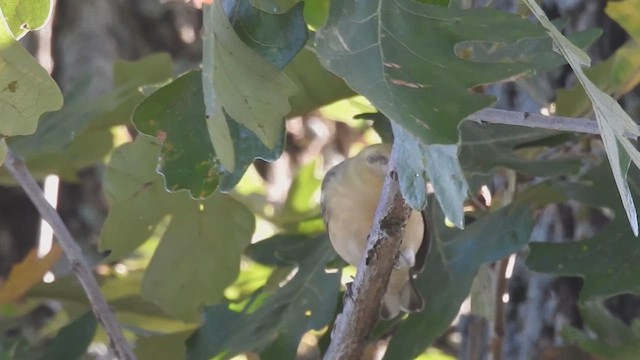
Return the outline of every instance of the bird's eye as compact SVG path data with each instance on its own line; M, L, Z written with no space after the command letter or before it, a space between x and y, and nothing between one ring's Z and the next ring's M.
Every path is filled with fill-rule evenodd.
M367 161L369 164L376 165L387 165L388 163L388 157L384 155L380 154L374 154L367 156Z

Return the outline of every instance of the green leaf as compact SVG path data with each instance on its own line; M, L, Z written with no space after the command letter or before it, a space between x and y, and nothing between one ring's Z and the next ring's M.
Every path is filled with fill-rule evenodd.
M410 0L388 1L379 0L361 2L353 0L333 3L327 25L316 33L317 51L322 64L337 75L344 78L350 87L369 99L377 109L427 144L457 143L459 138L457 126L466 116L494 103L493 97L468 91L474 86L515 78L531 70L530 65L521 63L501 64L485 64L470 62L456 56L453 50L454 44L468 40L492 41L498 43L512 43L524 38L539 36L543 34L540 27L514 15L486 8L465 10L418 3Z
M605 11L607 15L627 31L627 32L635 41L640 43L640 25L637 20L640 16L640 0L626 0L624 1L608 2Z
M193 71L184 75L167 85L157 90L140 104L133 115L133 121L139 131L164 140L160 163L160 170L163 174L168 188L172 191L187 189L194 198L207 198L219 187L221 191L229 191L237 184L254 159L258 158L268 161L273 161L280 157L284 146L284 123L280 131L281 137L274 149L269 149L250 131L223 112L222 119L228 132L229 149L228 155L234 158L235 168L232 172L223 167L211 143L207 130L205 108L202 99L202 87L201 72Z
M630 40L621 47L611 56L605 61L599 63L592 67L584 71L586 76L599 88L615 98L619 98L633 89L640 83L640 47L635 41ZM592 112L592 107L589 98L581 85L577 84L572 89L561 89L557 90L556 106L556 113L562 116L577 117L586 115Z
M356 93L340 78L325 69L320 63L315 53L311 50L307 49L303 49L285 69L285 72L299 90L297 93L290 98L291 111L287 114L287 118L304 115L314 110L339 100L354 96Z
M219 181L218 170L218 162L206 130L205 114L202 96L201 87L197 85L200 80L200 72L194 71L182 76L156 91L140 103L133 115L133 123L140 132L159 138L163 144L160 157L159 171L164 175L168 189L172 191L187 189L193 197L201 199L209 196L216 190Z
M605 61L585 70L587 77L601 89L615 98L618 98L632 90L640 81L640 45L640 28L636 22L640 2L636 0L615 2L608 2L605 11L609 17L623 27L633 39L627 42ZM577 85L567 90L561 89L557 91L557 113L564 116L584 116L592 111L591 104L582 86Z
M43 26L49 17L51 6L50 0L0 0L0 8L8 26L16 39L23 37L27 32L37 30Z
M629 158L640 168L640 154L633 143L627 138L627 134L631 134L636 137L640 136L640 132L636 124L614 99L598 88L585 74L581 66L590 66L590 60L587 54L568 41L549 20L544 12L534 0L524 0L527 6L547 30L554 42L554 46L567 60L587 94L593 105L593 109L601 132L601 136L608 156L617 187L629 221L634 234L638 236L638 220L635 205L626 179L625 156ZM620 149L625 155L621 158Z
M313 161L300 167L291 184L282 211L277 214L273 222L282 227L286 228L292 224L296 224L302 221L320 217L320 211L318 207L318 198L313 196L318 194L321 186L322 180L316 177L317 162ZM322 232L324 229L324 224L318 231Z
M286 133L283 122L280 132L280 138L273 149L269 149L255 134L248 129L231 118L225 113L226 122L232 142L235 167L234 171L228 171L221 165L221 177L219 187L220 191L227 192L236 186L248 168L255 159L261 159L268 162L276 161L284 151Z
M619 319L612 315L600 301L592 301L580 304L579 305L580 314L590 333L583 332L570 325L566 325L561 331L561 335L566 342L575 344L582 349L590 353L606 359L632 360L637 358L637 355L640 351L640 329L636 320L632 325L628 326Z
M533 224L528 206L507 206L469 225L464 231L447 228L444 224L444 215L432 203L431 208L432 239L434 248L430 252L426 261L426 267L422 276L418 275L417 288L425 299L425 308L422 312L410 315L397 329L385 355L385 359L412 359L423 351L447 328L458 313L460 305L468 295L474 278L480 266L484 263L495 261L519 250L528 243Z
M116 314L119 322L133 328L162 333L183 331L195 328L196 324L183 322L164 312L153 303L142 299L140 295L140 287L144 273L142 270L134 270L121 277L109 277L96 276L102 294ZM47 284L43 283L31 289L27 295L28 299L37 300L56 299L67 306L80 311L90 310L90 305L84 291L73 275L62 278L57 278L55 282Z
M249 243L254 230L254 217L242 204L225 195L217 194L203 201L194 201L185 193L164 193L162 177L152 170L161 146L151 138L140 136L133 142L115 150L105 176L105 188L114 204L104 225L100 246L101 250L112 250L111 256L116 258L125 255L147 239L164 218L170 219L142 281L142 295L155 302L164 310L185 320L194 320L197 316L201 306L216 303L222 299L224 289L237 278L241 252ZM179 292L189 296L176 296Z
M114 89L94 99L87 99L86 90L90 84L88 78L75 84L65 95L65 104L62 110L45 114L41 117L36 132L30 135L13 137L8 142L12 150L24 157L31 172L38 178L55 173L69 180L75 180L77 171L87 166L104 161L109 152L121 141L119 134L111 128L116 125L129 123L134 108L144 97L138 92L138 87L148 82L152 83L167 80L171 75L171 60L166 54L155 54L133 62L117 61L114 66L114 76L116 85Z
M640 294L640 284L636 281L640 273L640 245L623 221L617 219L594 237L575 243L554 244L548 243L532 243L530 255L527 260L527 266L532 270L539 272L561 275L580 276L585 280L580 296L585 301L592 300L600 297L629 292Z
M280 359L293 359L302 335L312 329L318 330L330 323L333 318L338 296L340 272L327 273L324 266L336 256L326 236L318 238L309 238L302 236L278 235L272 238L262 241L248 248L246 254L255 259L265 259L269 262L293 266L297 265L295 275L271 294L254 310L238 314L221 305L206 310L204 324L187 343L189 354L188 359L208 359L216 355L227 358L243 351L263 352L276 338L280 346L278 354ZM269 351L261 354L263 358L271 358Z
M44 112L57 110L62 107L63 97L56 83L47 72L13 37L5 22L1 20L0 30L0 117L4 120L0 121L0 135L9 136L31 134L36 130L38 119Z
M285 13L299 2L299 0L251 0L251 4L258 9L266 12L274 14L278 14Z
M416 138L394 123L392 123L394 138L400 152L398 158L398 172L401 191L405 199L412 208L418 211L425 209L427 205L427 178L431 181L437 199L447 218L460 228L464 228L464 201L469 193L469 188L459 163L457 154L459 145L424 145Z
M497 167L506 167L531 176L552 176L562 174L575 174L580 170L581 162L576 158L545 159L539 160L516 155L515 150L531 147L538 147L538 142L566 136L556 131L506 125L482 124L466 121L460 127L462 145L459 156L462 167L466 173L485 174Z
M329 15L331 0L304 0L304 18L307 24L313 28L317 29L325 25Z
M569 198L594 207L608 207L614 211L615 217L604 229L595 236L578 242L561 244L543 243L531 243L530 254L527 260L527 266L534 271L556 274L584 277L584 284L580 296L583 301L589 301L601 297L630 292L640 294L640 286L637 281L640 271L640 244L624 221L622 204L608 192L599 190L613 188L614 180L607 163L604 162L574 183L556 182L553 186L563 192ZM636 197L640 192L640 173L636 168L629 171L629 183Z
M77 359L81 359L85 354L87 349L93 338L97 328L97 322L92 312L89 311L61 329L46 350L41 359L44 360L51 360L66 359L70 360Z
M298 3L282 14L273 14L259 10L252 5L250 0L224 0L223 5L225 12L237 35L245 44L279 69L283 69L296 55L304 46L307 41L307 28L303 16L303 2Z
M186 354L186 347L185 342L194 331L185 331L183 332L157 335L146 337L139 337L136 342L135 351L138 360L178 359L184 359Z
M0 164L1 166L4 162L7 154L8 148L6 142L4 138L3 138L1 139L0 140Z
M547 50L552 47L552 39L545 35L531 38L525 38L514 43L497 43L489 41L465 41L455 45L456 52L460 57L477 62L484 63L501 63L506 64L516 62L521 62L530 64L534 67L535 71L539 73L551 70L559 66L566 64L566 60L562 55ZM585 48L589 46L602 34L602 30L594 28L572 34L568 37L570 41L580 48Z
M204 23L205 31L204 42L203 75L202 79L206 114L214 148L221 163L230 171L236 170L231 143L228 139L228 130L225 130L225 113L252 132L270 149L274 149L282 137L282 124L285 116L290 110L288 98L298 90L285 74L248 47L239 39L225 15L220 1L213 4L204 6Z

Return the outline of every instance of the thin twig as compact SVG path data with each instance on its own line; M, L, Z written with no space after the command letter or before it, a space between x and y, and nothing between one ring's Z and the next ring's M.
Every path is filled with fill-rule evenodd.
M506 273L510 257L508 256L498 261L496 270L497 276L497 280L495 302L495 313L493 337L491 341L491 349L493 357L492 360L502 360L502 354L504 331L504 321L505 305L502 299L505 292L508 280L506 277Z
M115 317L101 293L94 277L82 254L81 248L77 245L68 229L56 211L46 200L40 188L21 158L9 150L6 156L5 166L24 190L38 210L43 219L50 224L56 236L58 242L64 251L78 279L86 294L92 309L97 319L101 323L110 339L110 344L117 358L121 360L135 360L135 357L118 324Z
M467 117L466 120L469 120L480 123L504 124L562 131L592 134L601 134L596 121L586 118L574 118L555 116L547 116L533 113L510 111L490 108L486 108ZM637 139L637 136L627 133L626 136L632 139Z
M393 145L388 167L388 174L385 179L382 192L378 204L368 242L366 256L360 261L355 279L351 287L351 296L346 297L342 313L337 318L331 335L332 341L324 357L325 360L347 360L360 359L369 336L370 332L378 320L381 301L386 290L396 255L399 250L405 227L411 211L400 193L395 166L398 154L396 146Z

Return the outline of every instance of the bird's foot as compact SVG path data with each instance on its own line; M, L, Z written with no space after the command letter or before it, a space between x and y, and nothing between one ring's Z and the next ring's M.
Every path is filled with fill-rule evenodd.
M394 269L410 268L415 265L415 259L416 253L409 249L405 249L399 251L394 264Z

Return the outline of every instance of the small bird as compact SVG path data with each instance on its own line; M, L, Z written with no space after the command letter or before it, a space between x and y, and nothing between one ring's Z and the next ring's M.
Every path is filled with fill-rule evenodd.
M389 144L377 144L366 147L357 155L338 164L328 171L322 183L321 206L323 218L333 247L340 257L350 264L357 267L366 251L367 241L386 174L391 148ZM382 303L380 316L384 319L393 318L401 312L417 312L423 308L424 302L413 285L412 276L415 272L416 262L420 267L424 261L415 258L419 252L421 256L426 256L426 252L421 247L423 240L428 249L428 228L426 220L422 213L412 210L405 229L405 234Z

